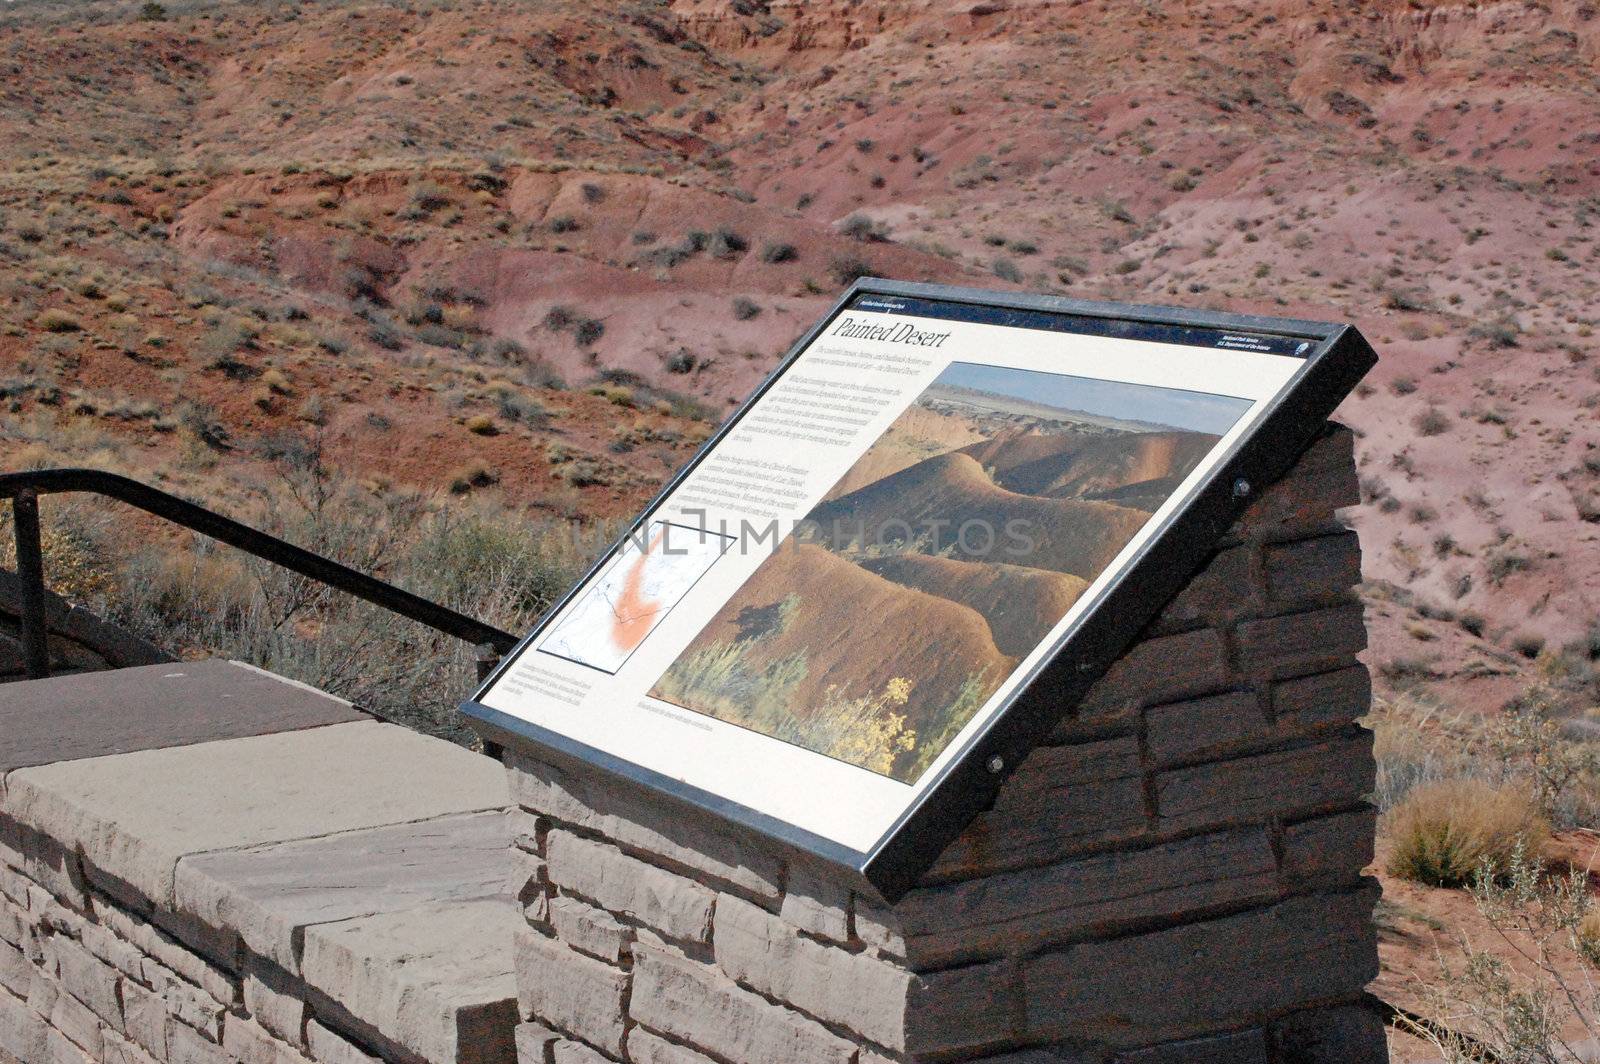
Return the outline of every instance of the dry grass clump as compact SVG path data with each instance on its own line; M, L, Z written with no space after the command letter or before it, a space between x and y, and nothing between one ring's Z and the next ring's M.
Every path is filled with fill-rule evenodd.
M1577 951L1590 965L1600 967L1600 910L1590 909L1578 923L1575 935Z
M65 311L57 309L51 309L43 312L36 318L36 324L47 332L58 333L79 332L83 327L82 321L77 317Z
M1505 875L1517 854L1537 855L1549 836L1549 827L1526 789L1513 785L1497 787L1476 779L1451 779L1417 786L1390 814L1389 832L1392 848L1387 868L1391 875L1435 886L1456 887L1467 885L1484 873L1494 876Z

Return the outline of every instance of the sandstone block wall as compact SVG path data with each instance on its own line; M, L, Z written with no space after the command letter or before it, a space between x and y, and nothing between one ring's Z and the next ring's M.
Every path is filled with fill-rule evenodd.
M1373 883L1360 875L1372 852L1371 735L1355 723L1369 703L1361 609L1351 591L1359 576L1359 545L1334 512L1359 500L1349 432L1332 427L1285 479L1265 493L1164 612L905 898L891 907L854 884L609 780L506 752L518 820L515 856L525 926L517 940L521 1064L884 1064L891 1061L1005 1061L1014 1064L1375 1064L1386 1059L1381 1021L1364 1006L1364 986L1377 974Z
M210 960L143 916L83 882L70 855L55 851L49 839L38 837L24 844L31 853L0 844L0 1049L27 1064L150 1064L166 1060L178 1064L292 1064L312 1060L335 1064L371 1064L383 1058L360 1047L310 1012L308 988L260 957L241 962L235 945L216 932L206 935L232 963Z
M521 918L508 890L510 842L504 769L455 745L369 719L349 704L250 667L217 660L81 674L0 687L0 1064L152 1064L372 1064L507 1064L515 1059L516 994L510 945Z

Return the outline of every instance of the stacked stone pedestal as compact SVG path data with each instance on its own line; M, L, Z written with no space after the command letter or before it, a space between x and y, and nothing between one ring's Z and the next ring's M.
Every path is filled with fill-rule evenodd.
M510 943L521 920L506 885L509 845L504 774L496 764L459 747L371 719L343 701L250 667L210 660L5 684L0 695L0 1064L509 1064L517 1018Z
M1364 1004L1364 987L1377 973L1373 882L1360 874L1372 855L1371 736L1356 723L1369 704L1362 611L1351 590L1359 578L1359 546L1334 511L1358 501L1350 433L1331 427L1284 479L1261 496L1194 579L1014 775L908 895L891 907L859 885L619 783L508 750L507 764L521 818L516 847L526 925L517 942L521 1064L881 1064L886 1061L973 1061L1105 1064L1374 1064L1386 1060L1381 1022Z

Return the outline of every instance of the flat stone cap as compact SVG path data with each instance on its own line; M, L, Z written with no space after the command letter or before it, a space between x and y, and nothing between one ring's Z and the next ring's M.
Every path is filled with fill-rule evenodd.
M342 699L244 664L220 659L189 663L170 663L70 675L39 681L12 683L0 688L0 775L18 768L149 749L268 734L371 718Z
M135 911L150 911L156 922L228 968L265 964L281 968L327 1000L388 1057L485 1064L514 1061L515 989L512 943L522 915L506 889L512 862L507 783L499 763L459 746L372 719L339 699L236 662L211 661L126 669L0 686L0 841L45 838L69 861L82 861L82 880Z
M163 908L174 905L174 868L186 856L311 838L471 812L505 809L509 800L503 771L491 760L460 747L393 725L367 721L63 762L15 770L6 776L0 811L22 825L81 852L93 866Z

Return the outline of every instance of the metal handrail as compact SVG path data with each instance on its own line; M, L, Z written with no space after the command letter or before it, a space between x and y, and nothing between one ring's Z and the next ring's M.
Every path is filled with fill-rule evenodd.
M503 656L518 642L514 635L136 480L106 471L84 468L59 468L0 474L0 498L12 499L17 550L17 570L22 588L22 638L26 671L29 678L49 677L48 641L38 503L40 495L82 491L111 498L192 530L468 643L490 647Z

